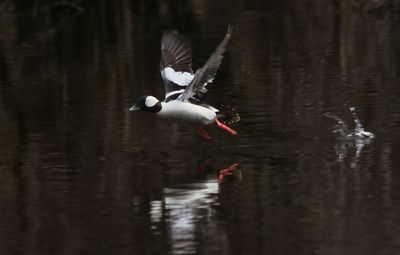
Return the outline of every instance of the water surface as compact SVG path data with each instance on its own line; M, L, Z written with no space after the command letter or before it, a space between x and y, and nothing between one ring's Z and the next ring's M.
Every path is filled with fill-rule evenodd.
M176 9L173 3L159 5L157 1L122 1L101 1L94 6L78 0L76 6L46 6L46 0L33 5L8 2L0 5L0 200L0 249L3 254L353 254L399 254L400 248L400 145L399 29L396 6L389 4L373 6L357 1L239 1L190 1ZM163 98L163 89L158 67L160 40L163 30L173 28L187 35L193 41L193 67L200 67L223 37L229 23L235 25L234 35L216 79L209 89L208 102L220 108L236 109L242 120L233 126L241 135L233 137L214 127L209 129L214 140L205 142L193 130L159 121L149 114L133 114L127 110L141 94L150 94ZM376 134L372 140L339 140L333 132L336 122L323 114L330 113L343 119L351 129L355 128L349 107L354 107L365 129Z

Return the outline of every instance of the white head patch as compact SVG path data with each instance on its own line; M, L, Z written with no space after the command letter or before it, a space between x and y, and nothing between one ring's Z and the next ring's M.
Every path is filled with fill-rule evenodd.
M152 96L147 96L145 100L145 105L149 108L153 107L155 104L159 102L159 100Z

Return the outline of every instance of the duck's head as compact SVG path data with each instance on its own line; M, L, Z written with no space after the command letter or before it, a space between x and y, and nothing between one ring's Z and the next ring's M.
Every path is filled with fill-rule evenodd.
M128 110L131 111L145 111L149 112L156 113L160 111L162 107L161 103L158 99L153 96L141 96L138 100L135 105L134 105Z

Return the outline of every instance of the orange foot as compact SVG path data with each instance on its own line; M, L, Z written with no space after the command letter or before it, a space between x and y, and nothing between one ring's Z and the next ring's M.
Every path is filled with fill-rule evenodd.
M218 127L227 132L231 134L232 135L237 135L238 133L234 130L229 127L219 120L218 119L216 116L214 119L216 124L217 124Z

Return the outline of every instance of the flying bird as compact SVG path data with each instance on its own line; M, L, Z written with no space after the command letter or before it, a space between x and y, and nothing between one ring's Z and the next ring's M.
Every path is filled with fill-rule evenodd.
M158 100L155 96L141 96L136 103L128 110L133 111L143 111L153 113L159 117L177 122L187 123L196 128L197 133L202 137L206 139L212 139L204 127L213 124L232 135L237 135L237 132L226 125L220 119L227 116L214 107L204 102L204 97L207 91L206 86L212 82L218 70L228 43L231 37L233 27L229 26L225 37L203 66L194 72L191 67L192 63L192 51L190 42L182 35L175 31L170 31L164 32L161 44L161 53L160 70L165 89L165 97L163 101Z

